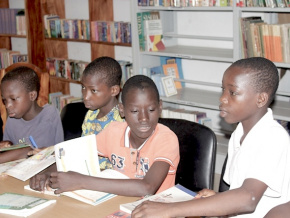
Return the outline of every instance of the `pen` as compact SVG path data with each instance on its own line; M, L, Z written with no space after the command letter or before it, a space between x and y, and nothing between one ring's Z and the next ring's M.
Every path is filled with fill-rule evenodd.
M38 147L32 136L29 136L29 140L31 141L32 145L34 148L38 148Z

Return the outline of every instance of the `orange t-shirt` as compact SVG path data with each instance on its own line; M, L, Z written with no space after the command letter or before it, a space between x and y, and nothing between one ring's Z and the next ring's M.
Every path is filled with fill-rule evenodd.
M143 179L150 168L155 161L164 161L170 164L170 168L166 177L159 189L157 193L167 189L175 185L175 180L176 172L180 157L179 152L179 145L177 137L168 127L158 123L153 134L148 139L144 144L137 149L130 147L128 140L128 126L126 122L112 122L109 126L96 136L97 144L99 155L109 158L113 166L113 169L122 173L133 179Z

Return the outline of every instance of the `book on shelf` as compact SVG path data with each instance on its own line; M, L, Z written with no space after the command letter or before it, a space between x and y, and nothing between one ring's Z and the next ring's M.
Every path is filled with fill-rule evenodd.
M8 175L20 180L25 181L29 179L38 173L54 163L55 163L55 158L52 154L54 151L53 145L28 158L0 164L0 171L1 175Z
M160 19L160 16L159 11L147 11L145 12L138 12L137 15L137 25L138 29L139 43L139 47L140 51L145 51L146 49L146 43L145 26L145 20L156 20Z
M176 63L177 65L178 72L179 76L180 79L184 79L182 65L182 59L180 58L175 57L171 57L161 56L160 58L160 62L161 66L168 64L172 64ZM185 85L184 82L181 82L182 87L186 86Z
M99 177L103 178L120 179L128 179L128 177L121 173L117 171L110 169L105 170L100 173L99 161L98 157L96 140L95 135L91 135L87 136L81 137L78 138L62 142L56 145L55 146L55 155L57 170L65 172L70 171L74 171L86 175ZM107 193L98 191L86 190L78 190L74 191L61 193L67 196L92 205L97 205L112 198L116 196L115 194Z
M148 51L160 51L165 49L164 41L163 39L163 35L162 24L160 19L155 19L153 20L145 20L144 23L144 34L146 38L145 41L146 42L145 46L145 50Z
M6 192L8 193L4 193L0 194L0 213L5 214L7 214L17 216L26 217L31 215L43 209L56 202L56 200L51 200L43 198L33 196Z
M290 63L290 23L286 24L281 24L281 28L282 42L282 48L284 60L285 63Z
M169 97L177 94L177 91L174 80L172 76L164 76L166 77L162 77L161 80L163 87L164 92L166 97Z
M167 76L173 76L171 77L175 78L179 79L180 78L177 64L175 63L171 63L173 64L168 64L162 65L164 74ZM177 89L183 88L182 87L181 82L179 81L175 81L175 85Z
M169 203L186 201L194 199L196 195L196 193L190 190L179 184L176 185L164 191L154 195L142 199L134 202L123 204L120 205L120 210L121 210L129 214L133 213L132 212L135 208L136 207L143 202L148 200L158 202Z

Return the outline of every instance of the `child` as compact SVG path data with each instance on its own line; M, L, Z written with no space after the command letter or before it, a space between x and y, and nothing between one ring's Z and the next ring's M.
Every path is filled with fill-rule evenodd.
M82 85L82 93L85 107L89 109L84 119L82 127L82 136L97 134L105 128L110 122L115 121L123 121L119 113L117 96L119 95L120 91L120 86L122 74L121 68L118 62L112 58L108 57L100 57L91 62L85 69L83 73L81 81ZM100 168L103 169L112 168L111 163L105 158L99 157L100 164Z
M233 133L229 142L228 155L228 159L224 179L230 186L230 190L210 196L214 192L209 190L202 190L199 194L200 199L179 203L167 204L148 202L144 203L135 209L132 214L133 218L144 217L214 216L222 216L226 215L244 217L252 217L257 218L264 217L269 210L274 207L289 200L290 164L289 152L290 144L289 136L283 127L273 119L272 110L268 108L274 97L278 86L279 80L277 69L273 63L265 58L256 57L236 61L225 71L222 82L222 95L220 98L220 116L224 118L227 123L239 123L236 129Z
M39 149L54 145L60 142L64 139L62 126L59 113L56 108L48 104L41 107L37 104L37 100L40 88L40 82L36 73L31 69L27 67L19 67L7 73L6 73L1 82L1 95L7 111L8 116L4 132L3 140L0 144L0 147L6 147L14 144L25 143L31 144L28 137L32 136ZM0 163L6 162L27 157L27 153L33 149L30 147L14 150L13 150L0 153Z
M38 190L43 190L46 185L56 189L55 194L80 189L88 189L111 193L126 196L143 196L165 190L175 184L175 177L176 171L179 161L179 148L177 136L168 128L157 122L162 110L162 105L156 85L150 78L142 75L138 75L130 78L125 84L122 93L122 103L119 104L119 109L122 117L125 117L126 122L113 122L100 133L96 137L99 154L109 158L113 165L113 168L127 175L130 179L123 180L105 179L83 175L73 172L52 172L49 180L36 183L30 183L31 188Z
M108 57L100 57L88 64L84 71L81 79L83 100L84 100L85 107L89 109L84 119L82 126L82 136L93 134L97 135L100 132L112 121L124 121L119 112L117 96L120 94L120 86L122 74L121 68L118 62L112 58ZM47 179L52 171L56 171L56 165L52 164L44 173L37 174L36 176L32 177L30 181L31 187L38 187L39 183L40 182ZM99 162L101 170L111 168L113 166L107 158L99 156Z

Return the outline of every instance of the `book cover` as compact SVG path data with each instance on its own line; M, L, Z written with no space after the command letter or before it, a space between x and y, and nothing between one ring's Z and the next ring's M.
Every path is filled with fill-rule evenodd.
M137 206L143 202L148 200L153 201L166 203L179 202L191 200L196 196L196 193L190 190L179 184L176 185L162 192L140 200L133 202L125 204L121 204L119 209L129 214L133 213L132 212L135 208Z
M176 63L172 64L167 64L163 65L163 70L164 74L168 76L172 76L174 78L180 79L179 74L178 68ZM175 81L175 85L177 89L178 89L182 88L181 82L179 81Z
M19 216L26 217L39 211L43 209L56 202L56 200L51 200L32 196L13 193L2 193L4 194L0 194L0 213L13 215L15 216Z
M163 37L162 24L160 19L156 19L158 20L145 20L145 28L144 32L146 39L145 51L160 51L165 49L165 47Z
M15 165L12 163L10 168L1 173L7 175L8 175L20 180L25 181L29 179L55 162L55 158L52 154L54 150L53 146L51 146L28 158Z
M104 218L131 218L131 214L129 214L123 211L119 210L117 211L113 212L115 213L110 214Z

